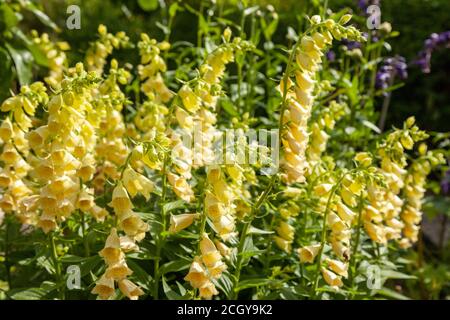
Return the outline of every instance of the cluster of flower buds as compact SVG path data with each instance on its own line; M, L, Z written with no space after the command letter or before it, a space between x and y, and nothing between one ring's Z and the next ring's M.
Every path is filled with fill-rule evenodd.
M55 89L59 89L61 81L63 80L64 72L66 69L67 62L67 58L65 52L71 48L67 42L59 42L55 43L49 39L48 33L44 33L39 36L38 32L32 29L31 35L33 43L37 45L40 51L44 54L47 59L48 63L49 75L44 79L46 83Z
M327 143L329 136L325 130L333 130L336 122L340 120L349 111L346 105L342 103L338 103L334 100L330 102L329 107L319 110L316 121L313 121L310 127L311 133L309 139L309 144L306 153L308 165L308 170L307 174L310 175L314 172L321 160L323 152L326 150Z
M126 48L130 46L129 37L123 32L119 32L115 35L108 33L106 26L101 25L98 27L99 39L93 43L91 45L86 54L86 64L89 71L95 71L99 74L103 74L103 69L106 63L108 56L112 53L114 49Z
M144 81L141 86L141 90L149 97L149 100L158 103L167 103L172 98L172 94L165 84L162 75L162 73L166 72L167 68L165 61L160 55L160 51L166 51L170 49L170 44L167 42L162 42L158 43L155 39L150 39L147 34L143 33L141 36L141 40L138 44L141 58L141 65L138 66L138 70L141 81Z
M130 73L122 68L118 68L118 62L114 59L111 62L110 73L106 79L99 87L98 92L92 102L98 115L95 120L98 124L98 128L97 132L98 138L95 147L95 158L99 165L93 181L94 186L97 192L102 192L106 179L118 180L120 175L118 168L124 165L129 151L125 143L124 138L126 131L124 120L121 112L126 101L126 97L119 87L119 83L123 84L127 83L130 78Z

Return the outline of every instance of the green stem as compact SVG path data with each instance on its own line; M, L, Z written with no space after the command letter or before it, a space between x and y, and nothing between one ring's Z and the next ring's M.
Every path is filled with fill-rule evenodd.
M88 240L86 236L85 223L85 214L80 209L81 221L82 235L84 247L85 255L85 257L89 257L90 256L90 252Z
M241 63L237 63L237 74L238 78L237 89L238 92L236 106L239 113L242 114L241 109L241 99L242 93L241 95L242 83L242 65Z
M165 238L165 234L167 227L165 207L164 206L166 200L167 184L167 177L166 172L168 163L169 155L167 151L164 157L164 161L162 173L162 192L160 204L162 218L162 234L157 235L156 242L156 256L154 262L154 292L153 296L156 301L159 297L159 282L160 276L159 272L160 268L161 252L164 242Z
M267 198L271 191L275 182L277 175L273 175L271 180L268 186L264 191L253 208L249 220L245 222L242 230L240 235L240 239L237 250L237 258L236 267L234 275L235 282L231 298L232 300L236 300L238 296L239 290L237 290L237 286L239 283L242 266L243 261L243 257L242 255L248 231L254 218L256 213Z
M59 285L59 291L60 299L63 300L65 299L65 286L62 275L61 268L57 254L55 243L55 238L53 233L49 234L50 239L50 243L51 257L52 258L55 269L56 276L56 280Z
M342 176L335 185L330 192L327 202L323 218L323 222L321 234L321 245L317 257L316 267L314 279L312 288L313 292L311 294L312 298L316 296L319 281L320 267L321 269L322 256L326 240L327 228L327 220L333 196L340 185L346 174L343 174Z
M360 236L361 232L360 233L362 218L362 213L364 206L364 201L362 192L361 191L358 213L356 231L356 233L354 245L352 250L350 268L350 279L352 288L353 288L355 276L356 274L356 262L357 264L356 253L357 255L360 240Z
M5 244L4 263L6 271L6 277L8 285L8 289L11 290L12 288L11 270L10 269L11 267L9 259L9 245L10 247L9 240L9 231L10 227L9 216L6 216L5 223L6 224L5 231Z

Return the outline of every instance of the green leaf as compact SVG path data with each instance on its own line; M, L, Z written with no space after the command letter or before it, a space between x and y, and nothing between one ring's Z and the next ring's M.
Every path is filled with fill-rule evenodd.
M415 276L410 275L402 273L397 271L391 270L381 270L381 276L387 279L417 279L417 277Z
M233 103L228 99L221 99L221 106L229 115L234 117L239 116L239 114Z
M176 209L183 207L183 205L186 203L182 200L177 200L168 203L163 206L163 209L165 213L168 213Z
M29 1L25 7L25 8L32 12L43 24L51 28L56 31L58 31L60 30L56 24L42 11L33 3Z
M362 120L362 124L367 127L374 131L375 132L379 134L381 134L381 132L379 128L374 124L371 122L366 120Z
M213 282L216 287L224 293L227 297L231 297L231 295L233 291L233 283L231 279L230 278L228 273L223 273L221 277L218 279L217 280L213 279Z
M162 280L163 288L164 292L169 300L181 300L184 298L181 296L173 290L171 288L166 282L165 278L163 277L162 276Z
M250 226L248 233L249 234L271 234L275 233L273 231L269 231L256 228L257 227Z
M9 5L3 3L3 4L0 5L0 17L2 17L2 19L0 19L0 28L4 27L6 31L7 30L15 26L16 26L19 21L18 17Z
M100 256L94 256L86 259L84 263L81 264L80 271L82 277L86 275L94 269L101 261L102 260Z
M8 49L9 53L12 58L14 62L15 67L18 79L21 85L26 85L30 83L32 79L32 63L33 59L31 53L23 49L19 49L15 48L6 42L6 48Z
M139 283L144 289L148 289L152 278L138 263L130 259L126 261L129 267L129 268L133 270L133 276L137 279Z
M160 274L163 275L170 272L177 272L188 269L191 263L191 261L182 259L174 261L171 261L163 265L160 269Z
M270 284L273 284L274 280L269 279L265 278L255 278L257 279L252 279L240 281L235 290L240 291L246 289L255 287L266 286Z
M138 0L138 3L141 8L145 11L152 11L157 9L158 7L158 0Z
M8 97L10 96L9 88L10 89L11 88L13 79L13 75L12 68L13 66L11 58L8 53L5 49L0 47L0 73L2 76L2 78L0 82L0 102L4 100Z
M410 300L410 298L403 295L397 292L387 288L383 288L379 290L377 290L373 293L376 294L390 298L398 300Z
M27 289L21 290L15 293L9 295L15 300L40 300L47 294L47 290L40 288L29 288Z
M256 12L259 8L259 6L252 6L254 7L250 7L245 9L243 14L245 15L243 16L247 16L252 14Z
M85 257L81 257L73 255L66 255L60 258L60 260L61 262L66 263L79 263L84 262L90 258Z

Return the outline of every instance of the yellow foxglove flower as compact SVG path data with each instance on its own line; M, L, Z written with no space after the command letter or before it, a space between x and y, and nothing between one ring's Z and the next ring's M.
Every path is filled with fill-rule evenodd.
M342 186L340 194L345 204L351 207L355 207L357 203L356 202L355 196L353 194L349 189L344 186Z
M340 202L339 201L336 205L338 216L344 221L348 223L351 223L355 216L355 213L349 208L344 204Z
M133 239L127 236L121 236L120 239L120 248L121 248L123 252L137 251L139 250L139 246L135 243Z
M137 241L137 238L141 238L143 233L145 237L145 232L147 232L149 228L149 225L143 221L140 217L133 212L131 211L127 211L129 212L123 214L120 218L120 220L119 224L125 233L129 236L134 237Z
M106 216L108 216L108 212L107 210L96 205L95 205L91 207L90 212L95 219L100 222L104 221Z
M92 208L94 204L93 189L87 190L88 189L84 189L79 195L77 203L77 207L81 210L85 212L87 212Z
M194 288L200 288L204 286L210 281L207 273L205 269L202 265L199 257L195 257L193 262L190 267L188 274L184 278L185 280L190 282L190 285Z
M348 264L342 262L338 260L328 259L326 259L326 261L330 269L337 274L346 278L348 277Z
M120 215L129 212L133 207L133 206L126 190L123 186L121 182L119 182L113 191L112 200L109 204L109 206L113 207L116 213Z
M4 143L8 142L8 140L12 137L13 131L13 127L11 122L9 118L6 118L2 123L0 127L0 137L3 142Z
M184 85L179 91L179 95L182 100L184 106L188 111L192 112L196 112L200 107L200 102L198 97L192 90L188 85Z
M287 253L290 253L292 248L291 247L291 242L284 239L278 236L274 236L275 242L279 248Z
M202 298L210 300L215 295L219 294L219 293L214 285L211 281L208 281L205 285L199 288L199 293Z
M171 215L170 222L169 232L178 232L190 226L193 222L198 216L198 214L194 213L196 214L187 214Z
M187 181L183 178L179 176L169 172L167 175L169 182L172 186L174 191L177 195L179 197L184 200L184 201L189 202L193 201L195 199L193 190L191 188Z
M341 277L330 271L324 268L322 268L321 271L324 279L326 283L332 287L333 287L337 288L342 286L343 284Z
M297 252L302 263L313 263L320 249L321 245L319 244L314 244L309 246L303 247L298 249Z
M221 255L226 258L229 259L232 252L232 249L226 245L224 243L217 240L214 241L214 242Z
M115 292L114 279L106 277L107 276L103 275L102 276L96 283L96 285L90 293L97 294L101 299L106 300L113 296Z
M105 246L99 253L100 256L105 259L106 263L109 265L113 264L121 260L122 256L121 248L120 243L120 239L117 234L117 230L114 228L112 228L108 237L107 238Z
M57 226L55 218L53 215L51 215L43 213L39 218L38 225L44 232L45 233L47 233L52 230L56 229Z
M206 233L204 233L201 238L200 243L201 258L203 263L209 268L209 267L213 267L217 262L221 261L221 254L216 248L214 244L210 239Z
M294 239L294 232L295 230L293 226L284 221L281 221L276 229L277 232L279 236L288 241L291 241L291 243Z
M139 296L143 295L144 293L141 288L140 288L135 284L129 280L127 279L123 279L118 281L120 291L131 300L138 300Z
M331 190L333 186L332 184L321 184L315 187L314 188L314 193L318 196L323 196L329 193Z
M125 278L133 273L134 272L130 269L129 269L126 263L125 258L122 257L120 260L108 266L106 270L105 275L107 278L111 278L115 280L120 280Z

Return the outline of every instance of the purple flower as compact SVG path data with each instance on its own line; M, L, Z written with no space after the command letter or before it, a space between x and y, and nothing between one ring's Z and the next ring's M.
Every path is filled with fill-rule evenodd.
M450 47L450 31L446 31L439 34L435 33L431 34L429 38L424 41L424 48L418 55L418 59L413 63L420 67L423 73L430 73L431 69L431 61L432 53L437 49L441 48Z
M380 0L358 0L358 6L365 14L367 10L367 8L371 5L380 5Z
M348 50L352 50L357 48L361 48L361 43L357 41L351 41L347 39L342 39L342 44L346 46Z
M383 64L378 71L376 75L376 88L381 90L385 90L393 84L395 77L399 77L401 80L405 80L408 76L407 66L405 58L400 56L385 59ZM387 96L387 92L384 92L383 95Z
M450 191L450 168L446 173L444 177L441 182L441 192L445 195L449 195Z
M326 54L327 60L330 62L334 62L336 58L336 55L334 51L333 50L329 50Z

